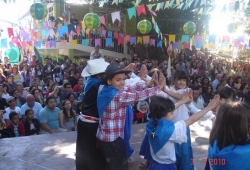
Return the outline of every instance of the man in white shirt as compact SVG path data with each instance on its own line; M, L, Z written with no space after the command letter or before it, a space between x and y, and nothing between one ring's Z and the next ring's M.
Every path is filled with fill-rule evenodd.
M6 99L6 100L9 105L9 107L5 109L5 113L4 113L3 117L7 125L9 122L10 124L9 115L11 112L16 112L19 116L20 119L21 117L21 109L18 107L16 107L16 101L14 97L10 96L10 97Z
M193 93L193 101L192 102L195 107L200 110L202 110L204 108L203 103L201 99L199 99L199 93L196 89Z
M96 46L94 51L91 52L90 56L90 60L95 59L104 58L104 57L103 53L99 50L99 46Z
M212 84L213 90L215 93L217 85L220 83L222 76L221 74L217 74L215 79Z

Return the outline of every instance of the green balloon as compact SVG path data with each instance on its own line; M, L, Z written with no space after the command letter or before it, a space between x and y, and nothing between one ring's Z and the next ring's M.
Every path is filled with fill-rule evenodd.
M13 63L17 63L19 60L19 54L17 50L15 49L7 49L4 53L5 56L8 56L10 62Z
M183 29L184 33L189 34L194 34L195 30L196 32L196 27L195 23L191 22L188 22L184 24Z
M227 29L229 33L233 33L236 32L236 31L238 27L239 26L235 23L230 23L227 28Z
M143 20L141 21L137 24L137 28L140 33L143 34L147 34L151 31L152 27L151 23L147 20Z
M30 9L30 13L33 18L37 20L41 20L45 18L46 17L48 12L47 9L43 4L39 3L35 3L31 5Z
M92 29L97 28L100 24L100 20L99 16L95 13L88 13L84 16L83 20L85 24L86 27Z

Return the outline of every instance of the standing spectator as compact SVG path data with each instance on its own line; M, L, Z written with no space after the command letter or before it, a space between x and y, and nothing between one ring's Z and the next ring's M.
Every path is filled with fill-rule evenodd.
M15 66L13 66L12 70L12 74L14 77L14 82L16 83L20 83L18 82L23 83L24 81L23 76L19 73L18 68Z
M36 57L37 56L33 55L31 60L30 63L31 67L33 68L37 65L36 61Z
M34 112L34 116L37 120L39 117L39 112L41 111L42 107L40 103L35 102L35 99L33 95L29 94L28 96L27 94L26 101L27 101L23 106L22 104L21 110L21 114L23 118L23 120L25 119L24 114L25 116L25 111L28 109L32 109Z
M28 87L32 85L32 74L30 70L30 67L26 64L23 65L23 69L21 73L21 74L24 80L23 85L24 83L24 87Z
M16 107L16 101L14 97L10 96L7 100L7 105L8 103L9 107L5 109L4 119L6 123L7 124L8 124L10 120L9 121L9 116L11 112L14 112L18 114L19 118L21 118L21 109L18 107Z
M40 64L37 64L33 70L32 74L33 78L38 77L41 79L43 78L42 72L42 68Z
M15 76L11 75L8 77L8 81L7 88L8 93L11 93L16 87L16 83L14 81L14 77Z
M71 63L70 75L69 82L70 82L72 87L74 87L77 83L78 80L80 76L80 72L76 69L76 65L74 62L72 65Z
M67 132L67 130L60 128L59 123L59 117L60 109L56 107L56 100L53 96L49 96L46 100L46 105L39 113L39 118L41 125L41 134L50 133L50 134L55 133Z
M72 15L71 13L70 24L73 24L75 26L79 25L79 23L78 19L75 18L75 14L73 13Z
M45 58L45 64L47 65L44 65L42 70L43 72L44 77L48 77L52 78L52 70L54 69L54 65L51 64L52 62L51 58Z
M18 113L14 112L11 112L9 116L10 124L6 127L11 130L14 135L12 136L16 137L25 136L25 130L24 126L22 122L19 122L19 120Z
M39 134L40 128L39 122L38 120L34 118L34 111L32 109L28 109L25 111L25 115L27 118L25 122L24 121L25 130L25 134L26 136L37 135Z
M96 46L94 51L91 52L90 56L90 60L93 59L95 59L104 58L104 57L103 53L99 50L99 46Z

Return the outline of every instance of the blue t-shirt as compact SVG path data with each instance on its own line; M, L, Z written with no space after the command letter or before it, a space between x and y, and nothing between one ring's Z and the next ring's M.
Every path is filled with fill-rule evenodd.
M55 108L54 110L50 110L46 105L39 113L39 117L40 123L46 122L48 126L52 129L54 129L54 130L59 128L59 117L60 109L56 107Z

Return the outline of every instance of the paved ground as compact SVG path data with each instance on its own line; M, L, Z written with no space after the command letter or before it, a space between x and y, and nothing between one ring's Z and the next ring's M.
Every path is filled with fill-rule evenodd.
M64 133L52 135L40 135L36 136L28 137L5 139L0 140L0 170L75 170L74 160L75 148L76 132L70 132L68 133ZM202 120L196 123L190 127L191 129L192 143L194 155L194 164L196 170L204 170L204 164L202 158L206 158L207 154L208 138L211 127L211 121ZM145 130L145 124L137 124L133 126L132 132L131 144L134 148L136 152L132 157L132 161L129 165L130 170L137 170L139 163L145 161L138 155L140 146L144 136Z

